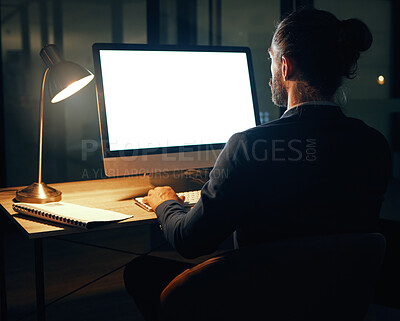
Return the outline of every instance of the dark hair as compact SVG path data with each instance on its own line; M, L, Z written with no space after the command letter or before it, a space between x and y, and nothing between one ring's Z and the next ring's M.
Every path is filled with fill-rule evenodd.
M357 70L357 61L362 51L369 49L372 43L372 34L366 25L358 19L339 20L331 13L315 9L305 9L291 14L279 23L273 38L273 43L280 57L284 55L293 58L299 71L300 80L304 81L323 97L332 97L342 82L344 76L350 79L355 77Z

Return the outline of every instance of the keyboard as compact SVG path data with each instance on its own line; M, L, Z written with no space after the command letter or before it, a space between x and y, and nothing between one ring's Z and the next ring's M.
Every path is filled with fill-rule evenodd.
M201 191L202 190L198 190L194 191L180 192L176 194L180 197L185 195L185 199L184 206L187 208L193 207L198 201L200 199ZM151 207L144 203L143 202L143 198L145 197L138 197L134 198L136 204L146 210L150 212L152 212L153 211Z

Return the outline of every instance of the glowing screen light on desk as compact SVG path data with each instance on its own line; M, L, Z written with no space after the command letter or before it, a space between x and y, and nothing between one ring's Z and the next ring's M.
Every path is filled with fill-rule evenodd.
M94 77L92 73L83 67L75 63L63 60L56 46L50 44L41 49L40 55L47 67L43 75L40 100L40 116L39 139L39 161L38 182L32 184L16 193L16 199L21 202L42 203L57 201L61 201L61 192L49 186L42 182L42 156L43 134L43 116L44 94L45 86L47 80L49 92L51 99L51 103L56 103L65 99L74 94L87 85Z

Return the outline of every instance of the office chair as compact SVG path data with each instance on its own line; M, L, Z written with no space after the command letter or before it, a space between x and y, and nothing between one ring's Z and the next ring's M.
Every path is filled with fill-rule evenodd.
M161 295L161 314L164 320L172 321L202 321L223 320L236 321L243 320L300 321L362 321L368 310L385 251L385 238L380 234L365 233L322 236L276 242L235 250L210 259L180 274L165 288Z

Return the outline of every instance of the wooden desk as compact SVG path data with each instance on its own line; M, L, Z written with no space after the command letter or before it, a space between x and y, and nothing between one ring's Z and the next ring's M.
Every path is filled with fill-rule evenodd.
M137 225L151 224L156 222L156 216L153 212L148 212L136 205L132 199L134 197L146 194L152 186L148 177L128 177L86 181L73 182L54 184L49 184L53 187L62 191L62 201L90 207L110 210L126 214L134 215L132 218L116 223L112 223L95 229L91 229L90 232L98 230L113 229ZM0 205L1 211L0 215L5 215L23 232L25 236L34 241L37 314L37 320L45 320L45 300L44 281L43 258L43 247L42 238L57 236L79 233L84 233L89 231L78 228L60 225L16 213L12 208L13 200L15 197L15 188L5 188L0 190ZM6 295L6 290L2 283L1 290L1 303L2 319L6 320L7 316ZM5 280L4 269L4 257L1 257L2 263L1 269L2 273L1 278Z

